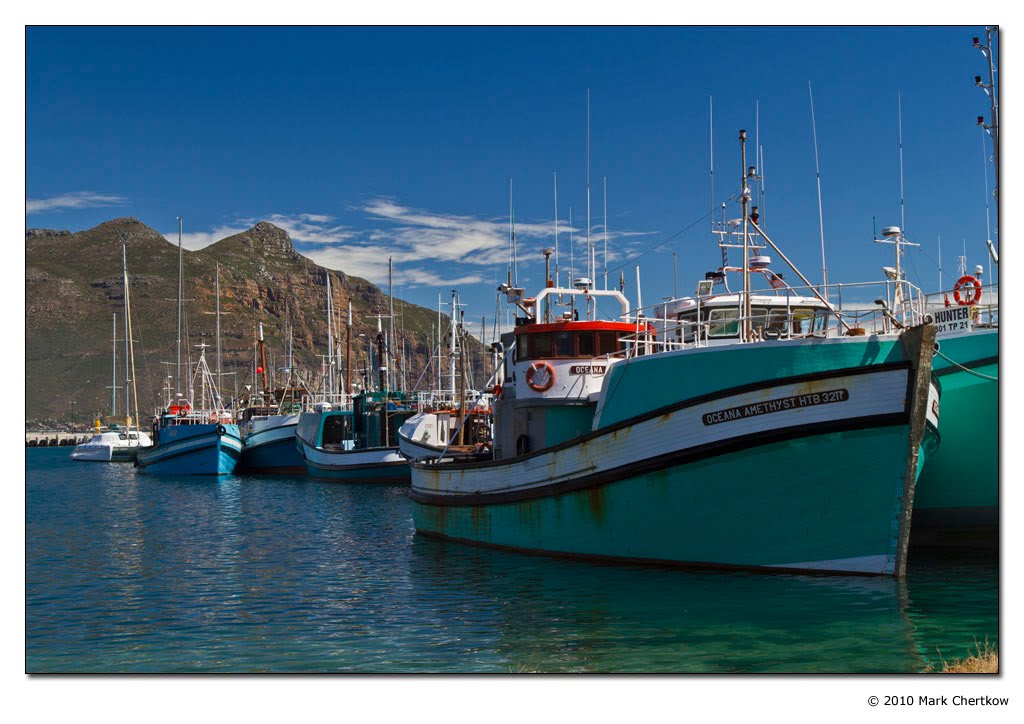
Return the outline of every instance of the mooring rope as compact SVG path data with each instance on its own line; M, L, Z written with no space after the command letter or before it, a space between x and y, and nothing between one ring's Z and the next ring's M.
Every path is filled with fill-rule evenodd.
M941 357L954 366L966 372L986 380L998 382L998 377L989 376L973 370L958 363L944 354L940 351L936 349L936 354Z

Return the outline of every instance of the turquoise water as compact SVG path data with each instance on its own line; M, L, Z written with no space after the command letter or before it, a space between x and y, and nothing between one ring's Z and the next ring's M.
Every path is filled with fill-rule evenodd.
M875 578L696 572L646 567L603 565L499 552L415 536L407 487L337 485L290 477L168 478L138 474L130 465L71 463L70 448L27 450L26 670L36 672L908 672L973 652L976 641L998 643L998 572L994 555L968 558L913 552L906 582Z

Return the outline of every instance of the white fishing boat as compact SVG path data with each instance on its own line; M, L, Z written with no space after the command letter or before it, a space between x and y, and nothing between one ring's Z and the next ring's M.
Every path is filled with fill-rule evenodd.
M441 331L434 357L437 363L436 390L418 393L415 405L417 412L400 426L397 435L401 454L411 460L437 457L442 454L466 457L489 452L492 438L491 421L493 393L467 389L467 366L466 331L464 325L459 323L457 311L460 306L457 291L453 289L451 304L452 311L446 335L448 339L448 389L442 389L441 365ZM439 309L438 322L439 331L441 318Z

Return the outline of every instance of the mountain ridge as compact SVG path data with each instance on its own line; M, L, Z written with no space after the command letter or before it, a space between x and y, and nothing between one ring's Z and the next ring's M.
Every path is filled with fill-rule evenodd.
M121 248L124 244L132 293L132 318L140 408L148 415L162 400L163 383L173 366L163 366L176 358L178 245L134 217L118 217L79 232L26 228L26 421L68 420L73 412L81 424L110 411L113 314L117 315L118 340L123 340ZM320 266L296 250L286 230L264 221L196 251L182 250L184 327L182 359L193 357L196 343L208 344L207 361L214 368L216 283L219 266L223 387L231 392L251 383L256 324L263 322L270 369L279 373L285 362L288 334L291 329L296 367L309 379L320 374L327 345L326 278L329 274L336 319L335 342L344 358L345 312L349 301L353 307L352 352L353 379L366 364L366 342L376 336L376 323L367 317L388 311L388 296L370 281ZM395 298L394 305L410 387L427 363L437 312ZM118 359L118 385L123 388L124 359ZM473 346L477 369L484 365L480 350ZM122 407L122 389L118 389L118 407ZM117 344L122 357L123 341Z

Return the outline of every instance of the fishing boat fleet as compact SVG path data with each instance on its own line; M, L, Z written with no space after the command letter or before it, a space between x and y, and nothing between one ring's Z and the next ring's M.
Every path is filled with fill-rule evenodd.
M332 373L318 392L296 375L289 351L288 380L277 388L267 383L263 327L257 329L258 381L244 398L226 403L202 348L186 393L167 388L164 408L152 419L151 440L137 426L105 433L75 451L75 459L134 460L141 473L220 476L237 472L297 473L332 482L409 485L414 526L422 535L511 550L604 560L720 568L903 576L912 531L993 530L998 524L998 288L965 268L951 290L928 295L906 279L901 259L909 242L900 227L886 227L877 242L893 245L895 262L879 281L812 285L765 230L756 203L757 168L746 164L746 131L739 131L741 174L738 218L711 221L723 264L698 280L692 293L643 306L637 267L636 303L626 297L624 280L614 289L598 288L596 254L589 237L586 275L565 274L546 248L543 286L531 296L510 271L499 289L515 320L490 346L492 376L474 390L456 370L465 337L452 297L448 388L416 393L403 389L395 369L394 341L378 320L375 369L368 362L363 386L355 385L350 367L339 382ZM126 337L131 338L127 270L124 266ZM328 277L328 320L334 316Z

